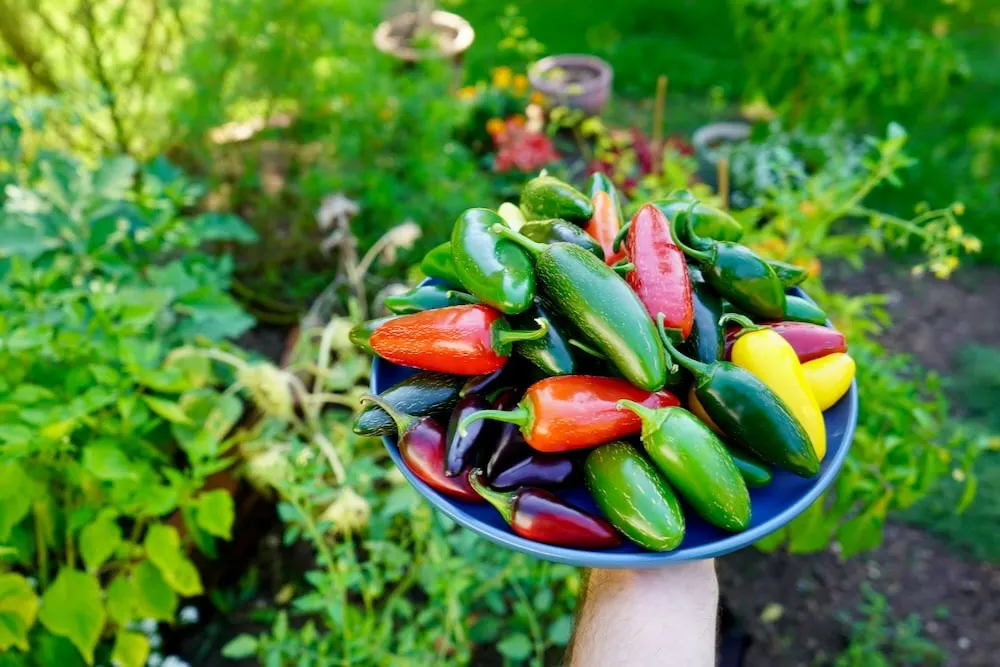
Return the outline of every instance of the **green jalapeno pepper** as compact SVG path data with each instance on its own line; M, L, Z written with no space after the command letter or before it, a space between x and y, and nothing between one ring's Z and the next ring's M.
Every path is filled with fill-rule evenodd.
M420 372L405 379L384 391L379 398L400 412L415 416L438 416L448 414L460 399L460 392L467 378L462 376L431 372ZM357 414L353 427L354 432L360 435L393 435L397 432L395 422L383 409L374 404L368 404Z
M404 292L386 297L384 302L387 309L396 314L408 314L450 306L479 302L476 298L462 292L454 291L443 285L420 285Z
M790 295L786 297L786 305L784 315L782 319L786 321L796 321L822 325L825 324L828 318L827 314L814 303L804 298Z
M503 219L496 213L487 209L475 208L466 211L459 217L453 229L451 239L452 255L457 275L464 287L483 302L496 308L506 314L515 314L523 312L529 308L535 295L535 276L530 257L521 247L494 231L495 227L509 229Z
M584 464L585 483L599 509L615 528L641 546L656 551L669 551L680 545L685 533L685 520L679 501L673 491L648 460L626 442L617 441L597 447L588 454Z
M493 231L519 244L535 257L537 278L547 297L561 314L582 332L589 343L593 344L636 387L652 391L663 388L667 376L666 359L655 328L643 304L627 283L602 261L578 246L561 242L546 245L535 242L501 225L494 225Z
M457 274L452 256L451 242L444 242L431 250L425 255L420 264L420 268L426 276L443 280L454 286L461 286L461 282Z
M773 473L768 465L755 456L738 448L727 446L727 449L747 486L751 488L758 488L766 486L773 480Z
M767 462L805 477L813 477L819 470L819 461L806 431L782 400L764 383L748 371L732 363L721 361L706 364L686 356L678 351L663 328L661 315L658 322L662 340L671 358L694 375L695 394L707 415L734 444L751 452Z
M535 302L526 312L511 319L512 326L521 327L537 326L539 320L545 321L549 325L546 334L537 340L518 342L514 347L515 353L531 362L549 376L576 374L577 365L573 347L570 343L571 335L566 324L557 315L553 306L540 297L536 297Z
M708 239L719 241L735 242L741 239L744 233L742 226L727 212L697 201L693 193L687 190L676 190L665 199L653 203L665 216L671 222L681 213L687 210L693 202L697 202L692 214L692 226L696 235ZM695 240L687 236L687 231L683 228L678 231L680 240L691 245L695 245Z
M532 179L525 184L521 192L520 207L528 221L555 218L559 218L572 222L583 224L589 220L593 213L593 206L589 197L564 181L548 175L542 175Z
M723 303L719 296L699 279L701 275L695 268L692 272L692 291L694 311L692 333L684 343L684 347L691 356L704 363L710 363L724 358L725 344L725 329L718 323L725 311ZM699 280L694 280L696 274Z
M805 281L808 276L808 268L776 260L764 259L769 264L786 288L793 287L798 285Z
M523 225L519 231L528 238L534 241L542 243L565 242L579 246L603 260L605 256L600 244L580 227L572 223L559 219L549 219L530 222Z
M679 247L698 264L705 282L721 296L728 300L740 311L773 319L781 319L785 310L785 290L779 278L768 264L747 247L731 242L720 242L697 236L691 228L692 217L687 213L698 203L693 201L687 211L683 211L674 217L672 228ZM680 240L679 231L686 227L688 237L693 242L689 245Z

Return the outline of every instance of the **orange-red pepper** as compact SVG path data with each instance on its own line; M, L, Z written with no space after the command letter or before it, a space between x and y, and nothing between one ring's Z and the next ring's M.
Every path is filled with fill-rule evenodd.
M616 253L613 249L614 240L621 226L621 221L618 208L615 202L607 192L598 190L592 193L593 216L584 228L586 232L598 242L604 251L605 261L608 265L613 265L625 256L625 252L620 250Z

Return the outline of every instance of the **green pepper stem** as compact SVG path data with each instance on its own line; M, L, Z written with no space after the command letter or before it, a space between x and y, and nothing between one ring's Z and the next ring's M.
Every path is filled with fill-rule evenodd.
M502 224L496 223L491 226L491 231L519 245L532 255L537 256L547 247L546 244L540 243L532 240Z
M513 512L517 491L504 492L500 492L490 488L484 483L484 474L481 469L477 468L470 472L468 479L471 486L481 497L494 506L508 525L512 524L513 518Z
M612 268L618 275L622 276L626 276L631 271L635 270L635 265L630 262L621 262L621 261L612 266Z
M702 377L707 375L709 369L708 365L686 356L677 350L672 341L670 336L664 326L665 317L664 313L660 312L657 317L657 328L666 350L672 360L698 377Z
M522 406L519 406L509 411L499 410L481 410L473 413L464 418L458 425L458 430L461 435L466 435L468 426L477 421L485 419L517 424L523 430L530 419L530 414L528 409Z
M635 413L643 421L651 420L655 418L655 410L633 401L624 399L618 401L616 405L618 409L626 408Z
M736 313L726 313L721 316L718 323L721 328L730 322L734 322L740 326L740 330L736 334L737 338L745 334L768 329L771 327L757 324L744 315Z
M602 352L576 339L569 339L568 343L586 353L597 358L606 360L608 358Z
M710 263L713 259L712 254L708 252L694 249L687 245L682 239L680 232L681 219L683 219L688 238L700 242L701 240L695 233L693 229L693 211L700 202L694 199L688 209L677 214L671 222L671 231L674 237L674 241L683 252L697 261L702 264Z
M625 223L616 234L613 240L612 249L614 252L618 252L623 241L627 235L632 223L630 220L629 222Z
M366 394L360 398L360 403L371 403L377 406L387 413L393 420L397 427L397 435L400 439L416 425L417 418L411 415L398 411L384 400L372 394Z
M496 342L501 345L508 345L522 341L526 341L537 340L544 337L549 332L549 326L547 322L539 317L534 320L540 327L535 330L511 330L503 329L496 331L495 336Z
M457 299L466 303L473 304L477 304L481 302L473 295L463 292L450 290L446 292L446 297Z

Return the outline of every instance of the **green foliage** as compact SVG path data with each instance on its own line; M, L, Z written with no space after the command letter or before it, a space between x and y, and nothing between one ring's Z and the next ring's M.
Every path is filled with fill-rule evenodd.
M921 619L916 614L912 614L902 621L895 623L891 617L892 610L885 596L878 592L866 581L861 588L864 599L859 608L857 617L846 616L845 620L850 623L849 644L833 663L834 667L927 667L944 664L948 657L946 652L932 641L923 637Z
M201 581L171 517L182 517L186 539L211 545L211 535L227 538L233 519L232 501L223 491L200 492L207 477L231 465L225 437L242 412L211 389L222 380L207 359L178 355L179 346L197 341L208 344L244 332L253 322L226 293L233 261L197 251L205 241L252 239L252 232L236 219L209 215L185 216L202 191L164 160L141 166L129 157L111 157L90 168L65 154L42 152L30 163L7 162L8 184L0 201L0 566L13 571L0 575L0 615L4 619L0 648L11 665L93 664L112 647L121 664L143 664L148 648L125 630L141 617L173 621L179 596L201 593ZM48 657L66 653L54 639L67 639L72 659ZM176 438L171 428L185 429L199 438ZM230 410L222 417L214 415L214 404ZM37 593L25 576L38 580Z

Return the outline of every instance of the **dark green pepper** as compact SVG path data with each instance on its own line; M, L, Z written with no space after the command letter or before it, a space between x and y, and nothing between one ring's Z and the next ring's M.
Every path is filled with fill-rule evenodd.
M697 361L682 354L674 346L663 327L661 314L659 324L662 340L671 358L694 375L695 393L705 412L710 418L734 444L751 452L767 462L806 477L813 477L819 471L819 461L806 431L778 396L759 379L744 369L729 362L719 361L708 364Z
M451 306L473 303L478 303L477 299L468 294L452 290L442 285L421 285L410 289L405 292L386 297L384 302L387 309L396 314L402 315Z
M561 314L581 331L586 338L585 343L591 343L620 370L624 377L637 387L655 392L664 386L667 374L666 359L655 328L644 306L626 282L601 260L576 245L561 242L545 245L533 241L501 225L495 225L494 231L519 244L535 257L537 278L547 297Z
M359 323L350 330L348 335L349 339L353 344L369 353L374 353L370 345L369 339L374 331L383 324L395 318L395 316L389 316Z
M417 417L445 415L459 402L461 389L468 378L464 376L459 376L433 372L419 372L384 391L379 398L400 412ZM354 432L360 435L377 436L396 435L396 426L392 418L377 405L369 404L357 414L353 427Z
M544 320L548 325L548 329L544 337L536 340L519 342L514 347L514 352L531 362L549 376L575 374L577 366L570 340L571 336L567 326L557 315L553 306L537 296L535 302L525 313L514 317L511 321L512 326L518 327L522 326L537 327L537 320Z
M728 451L712 430L691 413L679 407L649 408L633 401L621 400L617 405L629 409L642 419L641 441L649 457L664 475L671 486L703 519L720 528L734 532L744 530L749 526L751 515L750 497L746 484Z
M772 481L773 477L772 471L768 465L755 456L736 447L727 447L728 451L745 482L748 487L753 488L758 488L766 486Z
M788 295L786 298L786 305L783 318L782 319L786 321L797 321L823 325L827 322L828 318L827 314L814 303L806 299L796 296Z
M529 308L535 295L535 276L530 257L521 247L494 231L495 227L509 229L501 217L489 209L475 208L466 211L459 217L453 229L451 238L452 254L457 275L464 287L483 302L496 308L506 314L515 314L523 312Z
M618 220L622 221L626 220L624 213L624 207L619 192L610 179L603 172L596 172L591 176L587 190L592 202L597 192L604 192L609 196L614 204L618 214Z
M689 190L676 190L665 199L653 203L665 216L672 223L677 215L689 209L692 203L697 202L692 215L692 224L694 231L697 236L718 241L736 242L742 238L744 231L741 225L727 212L700 202L695 197ZM678 232L682 241L696 247L694 239L687 236L687 231L682 228Z
M703 282L696 282L692 279L692 290L694 310L692 333L685 342L685 349L696 359L704 363L710 363L723 358L725 349L725 329L719 325L719 320L725 311L722 301L718 295Z
M676 495L650 462L629 443L618 441L598 446L588 454L584 464L585 483L601 512L615 528L641 546L656 551L670 551L680 545L685 533L684 515Z
M523 225L519 231L525 236L534 241L541 243L565 242L577 245L592 253L601 260L605 259L604 251L595 239L588 235L581 227L561 219L552 219L529 222Z
M769 264L786 288L794 287L805 281L808 276L808 269L800 266L777 260L764 259Z
M721 296L728 300L742 312L778 320L783 316L785 308L785 294L784 287L772 268L766 262L747 247L732 242L720 242L697 236L691 228L691 216L684 210L673 218L672 228L679 247L698 264L705 282ZM692 242L691 246L680 240L679 231L685 227Z
M444 242L431 250L425 255L420 264L420 268L426 276L443 280L452 285L461 286L461 282L457 274L452 256L451 242Z
M525 184L521 192L520 207L528 221L557 218L582 224L586 223L593 215L593 206L589 197L564 181L548 175L542 175L532 179Z

